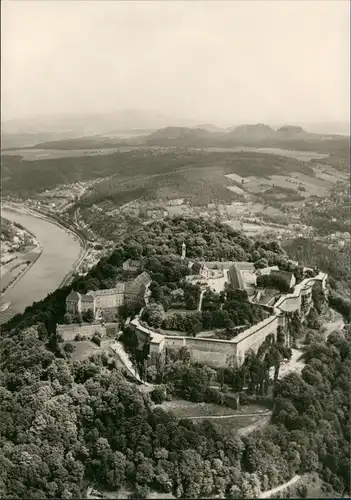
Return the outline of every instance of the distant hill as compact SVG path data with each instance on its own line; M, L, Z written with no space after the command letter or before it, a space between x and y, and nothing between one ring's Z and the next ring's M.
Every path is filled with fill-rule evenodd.
M253 124L243 125L239 126L228 132L227 137L229 139L256 141L260 141L274 139L276 138L276 131L269 126L264 124L259 123L257 124Z
M76 149L92 149L115 148L126 146L133 147L153 146L157 147L204 148L212 147L221 148L229 148L241 146L260 147L278 147L284 149L300 149L306 151L327 152L334 149L331 144L325 144L326 140L333 140L337 149L343 146L348 137L337 135L324 135L306 132L300 125L285 125L276 130L265 123L240 125L225 132L214 125L204 125L205 128L177 126L170 126L159 128L150 133L144 129L115 132L114 133L77 135L72 138L61 140L52 139L35 143L32 148L65 150Z
M284 125L286 126L281 127L277 130L277 134L285 135L283 136L286 137L296 137L297 135L302 136L310 135L300 126L288 125Z
M198 129L202 129L212 133L224 133L227 131L223 128L217 127L216 125L210 124L202 124L197 126L193 128Z
M143 139L144 144L148 145L167 146L195 147L201 145L205 146L212 143L214 139L214 134L203 129L183 127L168 127L157 130Z
M279 132L292 134L301 133L306 133L303 127L294 125L285 125L281 127L276 131Z

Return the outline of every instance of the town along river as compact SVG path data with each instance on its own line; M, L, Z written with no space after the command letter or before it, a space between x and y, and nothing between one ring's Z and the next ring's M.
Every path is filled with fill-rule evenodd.
M41 245L42 253L33 265L17 282L4 293L0 300L0 324L4 323L16 314L24 311L26 307L45 298L50 293L59 287L66 276L73 269L82 249L79 240L75 235L56 224L27 213L18 212L4 208L1 212L2 217L20 224L34 235ZM1 306L10 301L10 306L7 310L1 311Z

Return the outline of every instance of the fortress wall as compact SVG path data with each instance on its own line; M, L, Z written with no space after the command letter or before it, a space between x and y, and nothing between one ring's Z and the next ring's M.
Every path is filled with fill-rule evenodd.
M194 360L204 363L217 368L225 366L236 366L237 361L236 360L237 346L229 341L222 341L214 339L198 338L194 338L186 338L186 346Z
M235 338L231 340L225 340L202 338L171 336L165 336L165 347L179 349L185 346L189 351L194 359L214 367L240 365L244 361L246 352L251 348L255 353L268 335L272 334L277 335L277 330L279 326L285 327L285 312L300 310L302 293L306 286L312 286L316 281L320 281L325 284L327 275L321 273L316 277L311 279L305 280L296 286L293 293L282 296L273 308L271 308L272 315L268 318L242 332Z
M279 304L278 306L281 311L286 312L291 312L295 311L300 310L301 306L301 295L299 294L298 296L294 296L288 297L290 296L283 297L283 299Z
M67 325L57 325L57 334L61 335L64 341L69 341L74 340L77 335L84 336L88 338L92 338L95 332L99 332L103 338L106 334L106 329L100 325L90 324L81 324L83 325L75 324L71 324Z
M303 280L303 281L296 285L294 290L292 294L283 295L274 306L275 309L278 309L284 312L292 312L301 309L301 297L303 293L306 293L306 287L311 288L317 281L321 282L322 287L324 290L326 286L327 274L323 273L319 273L316 277Z
M237 364L240 365L244 362L245 355L249 349L250 349L256 352L260 346L264 341L268 335L273 334L276 338L278 326L282 326L282 320L277 314L271 317L269 322L265 322L264 326L257 325L258 328L254 331L249 336L245 337L239 342L237 344Z
M194 360L201 362L213 367L220 367L224 366L235 365L236 361L236 345L229 341L212 339L188 337L166 336L165 339L165 346L169 348L179 349L183 347L187 349Z
M275 314L238 335L237 339L227 340L188 337L166 336L165 341L166 347L179 349L185 346L195 360L208 364L215 367L226 366L237 366L243 363L246 352L251 348L255 353L268 335L273 334L276 338L278 326L285 326L284 315Z
M229 350L235 352L236 350L235 343L234 345L231 341L203 338L186 337L186 346L189 350L193 349L197 349L201 351L210 352L228 353Z
M226 353L218 352L215 350L211 352L207 351L203 351L196 348L189 348L189 351L193 360L207 365L213 368L219 368L223 367L236 366L236 358L235 354L230 354L230 352Z
M172 336L165 336L165 347L177 349L180 349L186 345L186 337Z

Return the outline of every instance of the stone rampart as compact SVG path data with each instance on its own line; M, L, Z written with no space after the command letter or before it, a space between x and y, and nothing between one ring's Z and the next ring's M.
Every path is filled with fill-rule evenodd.
M239 334L238 336L231 340L212 339L188 337L168 336L165 337L165 343L166 347L178 349L185 347L190 353L194 360L200 361L215 367L226 366L238 366L244 361L246 352L250 349L256 352L262 343L268 335L272 334L276 337L278 326L283 326L285 317L280 314L275 314Z
M312 292L312 287L316 282L320 282L322 286L323 291L326 291L326 286L327 274L321 272L313 278L309 278L302 281L296 285L293 292L289 294L283 295L274 306L274 309L284 312L290 312L295 311L300 309L301 305L301 296Z
M213 367L217 367L234 365L236 361L236 345L232 344L231 341L225 340L188 337L170 336L165 336L165 346L168 348L178 349L185 347L190 353L193 359Z
M100 334L103 338L106 334L106 328L98 324L71 324L67 325L57 325L57 333L62 337L63 341L70 341L74 340L77 335L80 335L81 337L92 338L96 332Z
M183 347L187 348L194 360L202 362L214 367L227 366L239 366L244 362L246 352L251 349L256 352L268 335L272 334L276 337L279 326L285 327L285 313L301 309L301 296L311 294L312 288L315 282L320 281L323 290L326 290L326 283L327 275L323 273L319 273L316 277L304 280L296 286L292 294L283 295L273 307L269 306L270 316L259 323L245 330L231 340L224 340L216 339L173 336L165 335L165 347L170 348L179 349Z
M231 342L236 344L236 363L239 367L244 362L247 351L251 349L252 351L256 352L260 346L269 335L273 334L276 339L278 328L280 326L284 326L284 316L279 314L274 314L265 320L244 331L231 341Z

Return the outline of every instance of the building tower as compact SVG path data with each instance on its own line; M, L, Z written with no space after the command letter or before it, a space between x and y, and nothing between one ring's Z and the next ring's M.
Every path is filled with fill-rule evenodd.
M184 260L186 256L186 245L183 241L182 246L181 260Z

